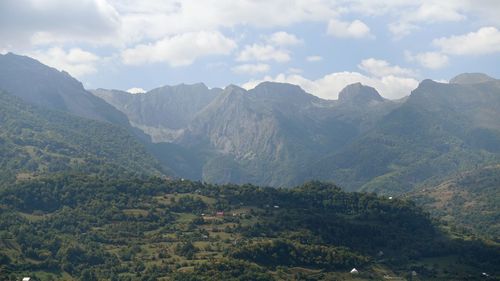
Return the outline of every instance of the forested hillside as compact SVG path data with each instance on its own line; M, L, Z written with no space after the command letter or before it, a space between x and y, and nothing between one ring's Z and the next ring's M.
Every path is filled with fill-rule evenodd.
M111 124L77 117L58 111L43 109L26 103L19 98L0 91L0 183L10 182L16 180L28 179L39 175L70 171L88 174L101 173L110 176L117 175L121 173L130 173L138 175L145 175L160 174L162 169L158 163L135 138L124 129Z
M479 167L472 170L456 174L438 185L431 185L425 186L407 195L410 198L428 210L436 217L448 222L451 227L460 227L479 236L486 236L500 241L500 199L499 195L500 183L500 165L492 165L494 166Z
M475 167L500 163L500 124L498 120L500 104L500 82L496 80L473 84L449 84L425 80L412 93L403 104L386 115L377 123L373 129L358 138L341 150L323 158L312 168L312 179L332 179L351 190L364 190L393 195L408 192L425 183L438 183L447 177L461 171L466 171Z
M334 185L312 182L293 189L279 189L229 185L218 186L187 181L170 181L157 178L144 181L125 177L113 180L103 177L58 176L20 183L0 190L0 274L11 280L29 274L43 280L320 280L380 280L386 278L412 278L416 280L483 280L482 272L489 274L492 280L499 275L500 254L498 246L461 236L451 239L450 233L444 232L411 202L378 197L372 194L346 193ZM357 276L348 273L354 266L360 272Z

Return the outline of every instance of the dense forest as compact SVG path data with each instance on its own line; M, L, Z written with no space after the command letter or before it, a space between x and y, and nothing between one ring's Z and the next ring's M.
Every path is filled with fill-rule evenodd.
M130 177L115 178L61 174L49 177L20 181L0 190L0 274L2 280L18 280L21 275L30 275L40 280L378 280L386 278L422 280L484 280L483 271L492 280L500 274L500 258L498 244L477 239L460 231L452 231L434 221L411 201L382 197L367 193L346 193L333 184L310 182L292 189L265 188L249 185L216 185L164 178L139 179ZM354 267L360 274L352 275L348 272Z

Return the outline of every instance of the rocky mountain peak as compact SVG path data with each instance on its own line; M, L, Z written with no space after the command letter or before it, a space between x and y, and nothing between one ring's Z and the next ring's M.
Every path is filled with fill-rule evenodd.
M490 81L494 81L497 80L483 73L463 73L456 76L450 80L450 84L474 84L486 82Z
M366 86L358 82L358 83L351 84L345 87L339 94L339 102L343 103L366 104L372 102L380 102L384 101L384 98L380 96L380 95L374 87Z

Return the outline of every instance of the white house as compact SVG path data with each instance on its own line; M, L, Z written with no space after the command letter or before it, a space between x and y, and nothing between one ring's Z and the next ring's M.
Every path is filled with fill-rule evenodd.
M355 268L354 268L349 272L352 274L357 274L360 272Z

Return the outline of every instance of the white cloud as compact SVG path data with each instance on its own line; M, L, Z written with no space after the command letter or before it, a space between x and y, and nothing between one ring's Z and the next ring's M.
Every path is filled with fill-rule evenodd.
M362 70L373 76L377 77L392 76L390 75L399 76L414 76L414 72L412 70L400 67L401 66L396 66L390 65L387 61L371 58L367 58L369 59L362 60L358 67Z
M371 16L383 16L387 18L391 21L388 25L389 30L394 34L396 39L400 39L414 31L420 29L422 25L426 25L443 22L455 22L465 20L468 12L473 10L468 2L472 2L474 0L442 1L414 0L389 0L369 1L357 0L350 2L348 9L352 12L356 12Z
M445 37L433 40L433 44L441 49L443 53L454 55L480 55L500 52L500 31L495 27L481 27L478 31L456 36Z
M303 41L293 34L292 34L282 31L274 33L268 38L268 42L273 45L278 46L288 46L295 45L303 43Z
M443 67L447 65L449 61L449 60L448 56L438 52L429 52L419 53L414 55L409 52L405 52L405 56L408 61L414 61L427 68L432 69L438 69Z
M286 62L290 60L290 56L287 50L279 49L271 45L266 45L254 44L252 45L247 45L239 54L236 59L238 61L253 61L251 60L260 61L273 61L281 63Z
M122 59L125 64L137 65L147 63L166 62L173 66L183 66L192 64L199 57L211 55L228 55L237 47L236 43L219 32L199 31L201 32L192 32L164 38L152 44L142 44L125 50L121 53Z
M333 19L328 22L327 34L337 37L342 38L355 38L357 39L374 37L370 33L370 28L366 24L359 20L355 20L352 22L345 22Z
M400 39L403 37L420 28L416 25L411 23L405 22L393 22L388 25L389 31L394 35L396 39Z
M1 0L0 7L0 46L11 49L18 48L24 48L35 45L46 45L55 43L78 42L85 42L95 44L112 44L118 33L121 21L118 12L105 0L82 0L78 1L56 0Z
M131 88L126 91L127 92L131 94L141 94L146 93L146 90L143 89L138 87L133 87L135 88Z
M55 47L44 51L40 50L26 54L45 64L58 69L66 71L76 77L80 77L97 72L96 71L96 65L100 58L96 55L78 48L73 48L66 52L63 48Z
M415 11L407 15L406 16L408 21L413 22L422 22L426 23L443 22L447 22L460 21L466 18L463 12L461 7L452 2L459 2L457 1L433 1L431 2L425 2L420 5Z
M329 0L301 0L291 1L285 0L263 1L241 0L207 0L203 1L195 0L169 1L147 0L138 1L132 0L110 0L116 8L122 15L122 36L124 41L133 42L142 41L146 39L158 39L170 35L201 30L220 30L224 28L233 28L240 25L262 28L270 28L288 26L296 23L324 21L338 15L338 4Z
M390 31L394 34L396 39L400 39L416 30L422 29L425 24L427 29L432 24L448 22L458 22L467 20L471 22L480 23L484 25L496 25L500 24L500 19L497 14L500 9L500 1L490 0L463 0L443 1L421 0L382 0L374 1L354 0L349 2L347 9L351 12L372 16L384 17L388 18L390 22L388 25Z
M26 49L38 44L89 43L97 45L128 46L149 41L155 41L176 35L204 30L219 31L226 28L234 28L240 26L247 26L261 28L279 28L303 22L322 22L338 15L339 4L328 0L303 0L291 1L285 0L263 1L239 0L208 0L204 1L192 0L167 0L163 1L153 0L80 0L76 1L58 0L1 0L0 5L0 48L17 49Z
M271 67L267 64L260 63L258 64L244 64L236 66L232 68L232 71L239 74L252 74L265 73L269 71Z
M163 0L81 0L77 1L57 0L1 0L0 5L0 48L10 49L20 46L69 42L74 43L83 42L102 45L127 46L152 40L154 41L175 35L203 30L221 30L225 28L234 28L242 25L260 28L281 28L304 22L326 22L335 17L353 15L383 16L390 19L393 32L402 34L410 32L421 24L472 19L485 25L500 25L498 14L500 7L500 1L490 0L466 0L444 1L414 0L383 0L373 1L359 0L343 1L321 0L284 0L262 1L240 0ZM368 26L360 21L353 22L339 22L341 26L350 31L342 34L363 34Z
M298 85L308 92L321 98L326 99L338 99L338 93L346 86L358 82L376 88L384 98L394 99L398 99L411 94L409 93L419 85L417 79L390 75L379 77L370 77L357 72L336 72L324 76L315 80L311 80L297 74L280 74L274 77L267 76L260 80L252 80L242 85L245 89L250 89L264 81L272 81L295 84Z
M367 14L385 15L396 19L397 20L389 24L389 30L398 38L405 36L418 29L423 25L427 25L445 22L457 22L466 20L484 25L491 25L496 26L500 25L500 17L498 17L498 11L500 11L500 1L492 0L456 0L452 1L404 0L397 0L365 1L359 0L360 4L356 8L359 12L363 10Z
M323 57L316 55L312 55L314 56L310 56L306 57L306 60L309 62L318 62L323 60Z

